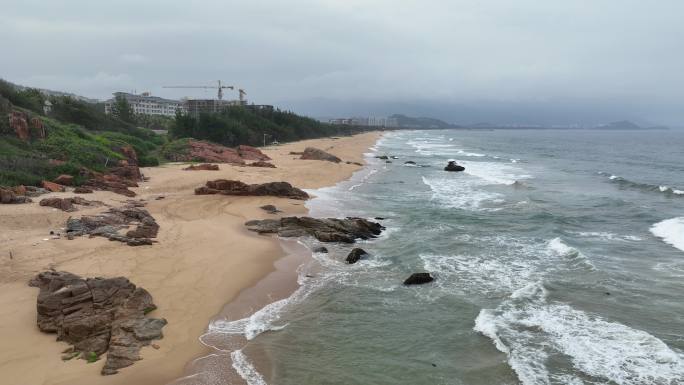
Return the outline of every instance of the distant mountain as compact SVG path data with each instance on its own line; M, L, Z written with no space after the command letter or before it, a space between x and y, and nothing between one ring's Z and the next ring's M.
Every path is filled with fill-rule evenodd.
M666 130L670 128L664 126L646 127L642 127L630 121L618 121L596 127L593 129L606 130Z
M438 119L426 117L411 117L404 115L398 114L394 114L387 119L395 120L397 126L401 128L435 129L457 128L458 126L448 123Z

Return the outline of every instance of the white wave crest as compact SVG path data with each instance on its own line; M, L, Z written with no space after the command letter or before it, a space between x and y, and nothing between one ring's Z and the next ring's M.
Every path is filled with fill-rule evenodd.
M665 242L680 250L684 251L684 217L678 217L676 218L668 219L655 224L650 228L651 233L660 238Z
M476 320L474 330L490 338L498 349L507 354L509 363L516 372L523 384L583 383L579 378L559 371L557 366L547 366L550 356L555 360L568 360L573 367L587 375L622 385L669 385L679 383L684 377L684 362L681 356L657 338L647 333L616 322L611 322L575 309L564 303L547 303L543 285L539 282L526 287L517 292L496 309L482 309Z

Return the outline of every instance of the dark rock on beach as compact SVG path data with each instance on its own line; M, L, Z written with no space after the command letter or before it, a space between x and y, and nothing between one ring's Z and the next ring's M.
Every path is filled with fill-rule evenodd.
M218 171L220 167L216 164L203 163L201 164L195 165L191 165L185 168L183 168L183 170L192 171Z
M278 219L255 220L245 223L249 230L262 234L273 233L283 237L291 237L312 236L322 242L331 242L354 243L356 239L366 239L373 238L381 233L384 227L378 223L359 218L347 218L343 219L331 218L289 217Z
M311 147L307 147L301 155L300 159L311 160L317 160L328 161L336 163L340 163L341 159L336 156L329 153L325 151L315 148Z
M403 284L406 285L418 285L427 283L431 282L435 279L428 273L422 272L424 273L415 273L405 280Z
M320 246L313 249L314 254L315 253L328 253L328 249L326 247Z
M106 237L110 240L125 243L131 246L151 245L153 243L151 239L157 237L159 226L147 210L137 207L132 203L120 208L111 208L107 211L103 213L94 215L85 215L80 218L68 218L66 226L67 236L71 239L76 236L86 235ZM119 232L132 224L137 224L136 228L127 232L124 236Z
M364 256L365 256L369 254L364 250L360 248L355 248L351 250L351 251L348 255L345 260L348 264L353 264L357 262Z
M286 182L273 182L258 184L253 184L249 185L240 181L220 179L213 181L208 181L205 186L194 189L196 195L211 195L215 194L245 196L272 196L303 200L308 199L309 195L302 190L294 187Z
M465 170L465 167L459 165L454 161L449 161L447 166L443 169L446 171L456 172Z
M259 207L263 210L269 213L274 214L278 212L280 212L280 210L278 210L276 206L272 205L266 205Z
M92 363L107 351L107 357L100 374L107 375L117 373L118 369L132 365L136 361L141 360L140 350L154 340L163 338L162 329L167 323L166 319L147 318L146 314L155 309L152 297L145 289L136 286L124 277L110 278L84 278L67 272L47 271L39 274L30 281L29 285L40 289L37 300L37 326L43 332L57 334L57 340L65 342L73 346L65 360L79 356Z

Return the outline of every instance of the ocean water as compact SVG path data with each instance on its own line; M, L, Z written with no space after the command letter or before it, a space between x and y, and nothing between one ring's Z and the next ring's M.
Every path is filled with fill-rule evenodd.
M213 322L209 329L227 340L239 334L244 340L225 362L251 384L291 385L324 384L565 384L684 385L684 132L616 132L507 130L485 131L390 131L368 152L369 165L339 185L311 192L318 197L307 203L313 216L343 216L382 217L387 231L377 239L358 243L372 255L353 266L343 262L351 246L338 244L300 268L300 288L288 299L271 304L246 320ZM401 282L413 272L430 271L437 280L424 286L404 287ZM449 173L441 170L450 158L467 167L464 173ZM254 356L265 357L269 364L262 368L254 367ZM389 164L375 155L395 156ZM312 240L302 240L310 248L317 244Z

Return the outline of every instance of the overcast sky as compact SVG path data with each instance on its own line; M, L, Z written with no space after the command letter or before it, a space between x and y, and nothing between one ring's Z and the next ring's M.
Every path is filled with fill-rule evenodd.
M68 91L96 98L107 98L113 91L148 91L165 97L213 97L212 91L162 89L163 85L209 85L220 79L245 89L251 102L280 104L310 114L382 114L402 106L441 106L435 114L457 121L460 116L443 112L451 106L480 111L486 117L488 105L494 113L520 106L520 120L532 121L559 109L558 120L627 118L684 126L684 0L440 0L300 0L186 1L0 0L0 77L24 85Z

